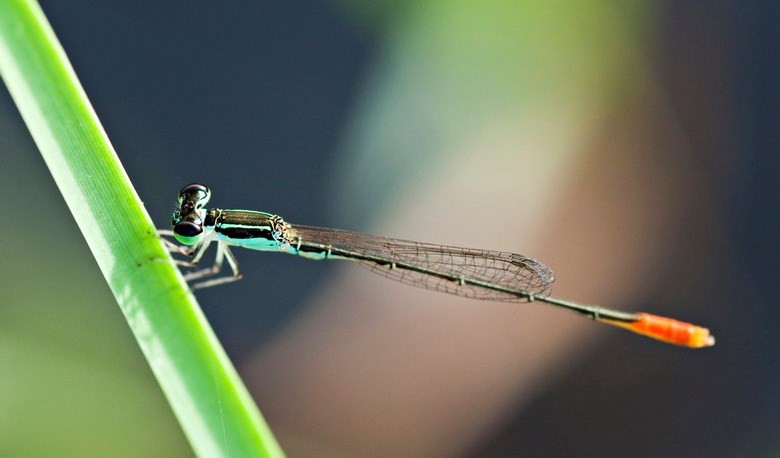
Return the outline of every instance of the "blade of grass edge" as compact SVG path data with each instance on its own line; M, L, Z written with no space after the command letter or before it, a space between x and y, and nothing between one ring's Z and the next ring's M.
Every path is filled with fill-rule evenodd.
M195 299L157 237L151 220L117 157L64 52L39 6L34 0L2 0L0 4L0 73L93 254L192 447L199 456L285 456L204 317Z

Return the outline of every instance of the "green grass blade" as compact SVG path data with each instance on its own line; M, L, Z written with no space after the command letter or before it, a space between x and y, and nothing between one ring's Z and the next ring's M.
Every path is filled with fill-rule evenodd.
M0 72L56 182L63 195L165 394L196 453L201 456L284 456L280 448L206 321L197 303L156 236L153 225L119 161L65 54L37 3L32 0L2 0L0 4ZM73 308L78 304L62 304Z

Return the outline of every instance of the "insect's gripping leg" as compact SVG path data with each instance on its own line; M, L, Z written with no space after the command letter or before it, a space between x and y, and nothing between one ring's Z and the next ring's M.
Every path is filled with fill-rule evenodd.
M242 275L239 269L237 260L227 245L217 242L217 249L214 262L211 266L190 272L184 274L184 279L188 282L201 279L219 274L222 269L225 258L233 272L229 275L191 284L191 289L198 289L236 281L241 279ZM211 239L197 246L193 247L182 246L164 237L172 237L174 233L170 230L158 230L161 239L169 252L181 254L193 258L188 260L174 259L175 264L179 266L191 268L197 267L211 244Z
M185 280L189 281L214 275L220 271L222 263L223 253L221 249L222 244L217 243L217 247L216 256L214 262L211 266L190 272L184 275ZM188 267L197 267L211 244L211 240L208 240L197 246L192 259L181 265Z
M195 283L191 285L191 289L198 289L215 286L240 280L242 278L242 274L240 273L237 261L227 245L221 243L218 244L217 253L214 265L212 266L210 275L214 275L221 271L223 260L226 259L231 269L232 274L216 278L210 279L206 281ZM202 278L209 275L203 275L196 278ZM185 276L185 279L192 279Z

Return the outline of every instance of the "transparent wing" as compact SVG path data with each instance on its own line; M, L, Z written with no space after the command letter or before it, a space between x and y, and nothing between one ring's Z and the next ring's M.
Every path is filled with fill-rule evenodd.
M515 302L527 302L527 294L543 297L549 295L554 278L552 270L540 262L526 256L504 252L456 247L394 239L335 229L301 225L292 225L284 232L292 246L299 245L310 250L329 251L332 256L338 256L357 261L374 272L401 282L424 288L471 298Z

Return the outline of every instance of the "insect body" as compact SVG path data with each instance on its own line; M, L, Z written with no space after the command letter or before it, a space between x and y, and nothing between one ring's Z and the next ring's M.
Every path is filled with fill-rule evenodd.
M262 251L284 252L312 259L340 259L356 261L372 271L401 282L424 288L471 298L509 302L541 302L571 310L600 322L623 328L664 342L695 348L714 345L714 339L706 328L646 313L620 311L558 299L549 296L554 275L551 269L533 258L513 253L447 246L388 238L337 229L286 223L280 216L258 211L227 209L204 209L211 196L211 190L203 184L189 184L179 192L179 207L172 216L172 231L160 231L165 235L173 235L186 249L170 243L171 249L194 257L183 264L192 267L197 265L211 244L216 242L217 248L214 266L187 274L186 280L199 280L219 273L226 259L232 271L232 275L209 279L192 284L192 289L207 287L241 279L238 263L229 247L233 246Z

